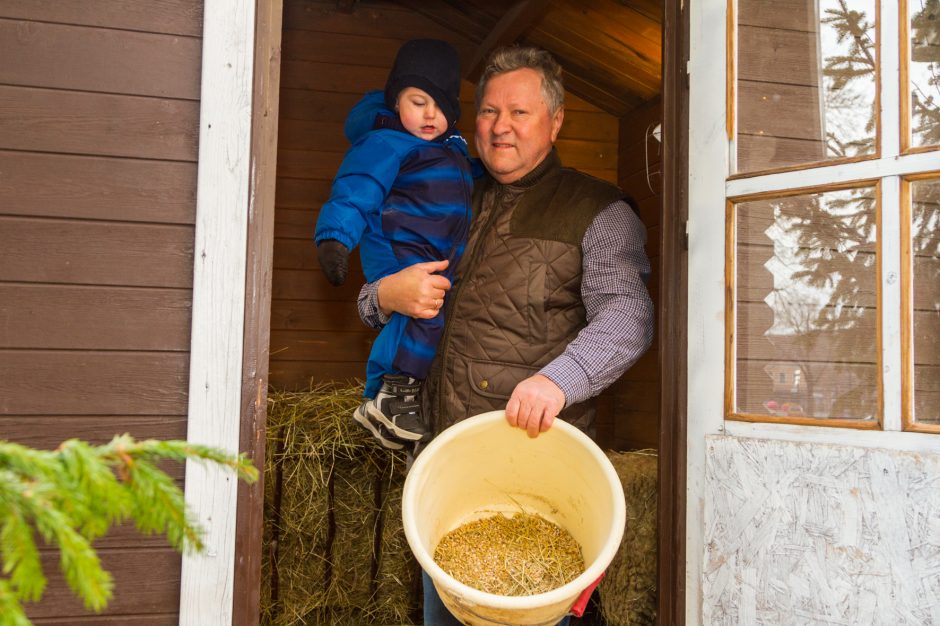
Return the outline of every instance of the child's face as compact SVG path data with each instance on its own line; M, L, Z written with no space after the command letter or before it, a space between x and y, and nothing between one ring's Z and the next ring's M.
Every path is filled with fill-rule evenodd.
M435 139L447 130L448 124L444 114L433 99L427 92L415 87L408 87L399 92L396 108L403 126L408 132L416 137L427 140Z

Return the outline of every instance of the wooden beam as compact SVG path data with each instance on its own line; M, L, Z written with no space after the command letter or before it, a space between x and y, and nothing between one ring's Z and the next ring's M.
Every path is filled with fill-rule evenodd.
M471 61L465 68L464 77L475 83L484 69L486 59L492 50L502 46L511 44L519 38L544 15L551 0L518 0L500 19L477 49Z
M359 4L358 0L336 0L337 9L342 13L351 14L356 9L358 4Z
M461 35L475 42L479 42L485 39L490 29L490 24L482 23L472 19L461 11L440 0L396 0L396 4L412 10L417 13L424 16L442 26L453 34ZM451 40L443 32L441 38Z

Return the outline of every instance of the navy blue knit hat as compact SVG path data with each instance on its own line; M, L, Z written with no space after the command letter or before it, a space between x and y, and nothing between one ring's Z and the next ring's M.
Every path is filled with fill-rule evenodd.
M459 101L460 81L459 58L455 49L447 42L434 39L414 39L404 43L398 52L386 83L384 95L386 106L394 111L399 93L407 87L416 87L428 93L442 110L449 124L455 123L460 115L460 105Z

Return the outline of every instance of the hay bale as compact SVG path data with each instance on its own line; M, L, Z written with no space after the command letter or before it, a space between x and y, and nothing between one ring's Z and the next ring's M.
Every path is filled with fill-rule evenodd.
M405 463L399 458L392 456L383 472L380 484L381 494L381 527L376 576L376 592L373 604L375 611L376 624L412 624L411 617L422 604L422 593L420 569L404 535L402 515L402 491L406 472Z
M269 396L267 452L265 466L265 526L263 538L261 617L264 624L274 626L293 624L377 624L378 614L407 615L414 610L414 601L390 611L389 601L378 602L378 561L401 558L394 553L383 557L375 551L385 543L380 539L385 472L393 456L401 467L405 459L382 448L350 416L361 400L362 384L320 383L303 392L270 391ZM400 495L403 478L390 487ZM400 518L400 507L394 516Z
M608 452L609 457L617 472L623 487L627 510L625 532L619 551L608 568L604 579L599 586L599 602L603 618L608 626L635 626L655 623L656 614L657 536L657 511L658 459L656 451Z

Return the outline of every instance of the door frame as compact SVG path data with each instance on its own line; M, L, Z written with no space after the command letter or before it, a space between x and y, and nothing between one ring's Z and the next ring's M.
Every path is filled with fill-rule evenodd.
M658 534L657 543L658 565L657 621L661 626L685 624L686 568L686 485L687 405L687 280L688 152L689 86L687 69L689 57L689 7L685 0L663 0L663 173L660 292L658 318L661 390L660 403Z

